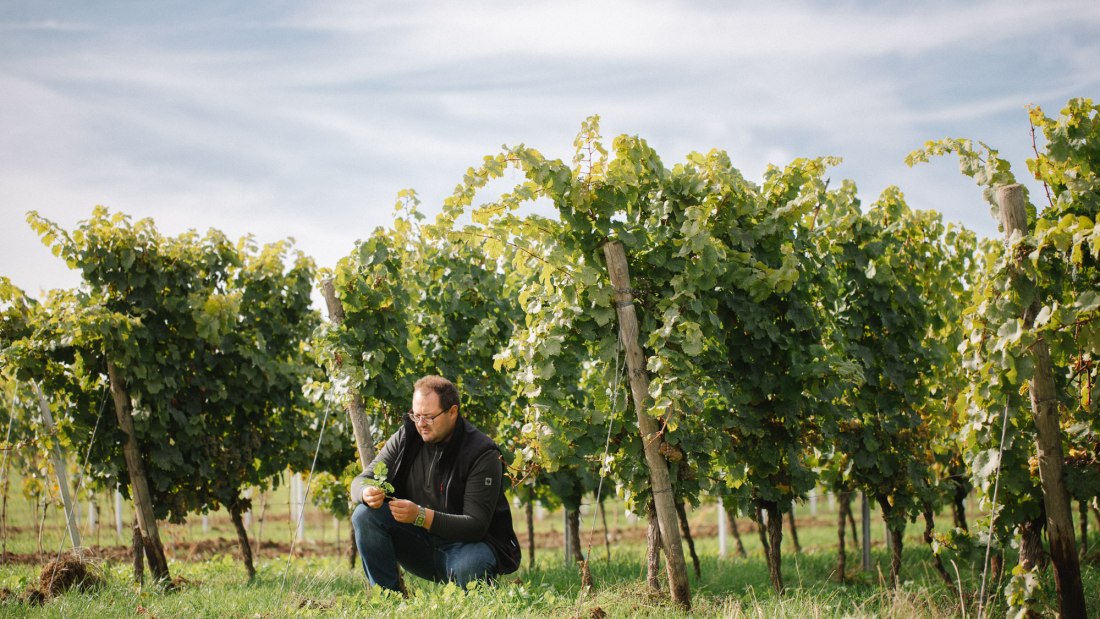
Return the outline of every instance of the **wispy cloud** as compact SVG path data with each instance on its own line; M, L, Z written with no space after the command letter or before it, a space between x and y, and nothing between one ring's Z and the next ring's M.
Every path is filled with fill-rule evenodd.
M856 3L681 3L618 0L598 3L570 0L548 3L518 3L500 0L493 2L449 4L427 3L313 3L280 24L286 27L353 35L382 36L396 32L399 36L386 39L398 58L407 49L417 53L405 56L410 59L472 57L487 55L563 55L581 58L700 58L757 58L784 54L809 59L825 56L852 57L873 54L918 54L948 46L968 46L1046 31L1072 24L1100 24L1100 11L1087 2L1034 3L1008 2L906 4Z
M92 31L96 27L88 23L70 22L48 19L37 21L4 21L0 20L0 32L73 32Z
M331 264L376 225L389 220L396 190L415 186L431 211L453 188L466 168L503 143L525 142L555 157L567 157L577 124L592 112L602 114L605 136L628 132L646 137L671 164L690 151L724 147L750 177L793 156L841 155L846 161L836 173L856 178L870 201L885 184L900 183L916 206L935 207L980 228L987 218L968 179L958 179L953 166L929 166L909 172L900 160L925 139L957 134L1011 144L1028 102L1056 108L1070 96L1100 91L1100 4L1093 2L845 3L594 2L305 2L288 8L269 5L180 7L146 14L107 2L92 10L81 6L0 11L0 176L0 271L32 287L41 264L56 263L24 226L22 213L32 207L71 226L97 203L155 218L165 231L216 226L235 236L252 230L265 242L291 234L322 264ZM1004 149L1022 163L1025 151Z

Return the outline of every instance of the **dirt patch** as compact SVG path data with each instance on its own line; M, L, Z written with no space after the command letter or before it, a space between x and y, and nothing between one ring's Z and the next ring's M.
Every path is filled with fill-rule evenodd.
M94 561L128 561L131 557L130 548L122 546L112 546L108 547L97 546L81 548L82 554L86 559ZM6 557L4 563L10 564L33 565L41 565L58 559L59 555L55 552L45 552L17 553L9 552Z
M169 542L165 544L165 553L170 559L192 562L204 561L224 554L240 559L239 545L236 538L218 538L195 541ZM295 557L319 557L323 556L346 557L350 546L350 540L337 542L331 541L311 541L295 543L293 547ZM125 563L132 561L131 547L119 545L115 546L93 546L82 549L85 559L100 562ZM26 565L40 565L56 560L57 552L45 552L15 553L9 552L4 563ZM258 549L253 545L254 558L285 556L291 552L291 543L265 540ZM611 529L611 542L645 541L645 528L637 530L629 529ZM561 532L548 531L536 533L536 548L560 548L563 542ZM594 548L603 545L603 528L590 537ZM517 532L523 549L527 548L527 532ZM586 545L590 536L587 531L583 537Z
M218 555L228 555L239 557L239 545L236 538L219 538L190 542L169 542L164 545L166 555L171 559L187 561L202 561ZM84 557L93 561L128 562L132 560L132 551L129 546L117 545L115 546L92 546L81 549ZM296 557L311 556L320 556L333 553L346 552L349 542L339 544L332 542L307 542L294 544L294 553ZM39 565L54 560L58 556L56 552L45 552L15 553L9 552L4 563L28 565ZM290 551L290 543L264 541L257 554L264 556L287 555Z
M191 562L206 560L219 555L227 555L240 558L238 540L234 537L191 541L166 541L165 551L169 558ZM300 541L293 545L295 557L317 557L321 556L346 557L351 540L331 541ZM83 557L94 562L128 562L132 560L131 548L123 545L110 546L94 546L83 549ZM646 525L643 520L632 526L612 527L608 530L608 538L612 546L622 543L644 544L646 539ZM41 565L57 558L56 552L28 553L14 553L8 552L5 563ZM286 556L292 550L289 542L265 540L258 548L253 547L255 558ZM582 548L587 550L591 546L593 553L599 553L604 545L604 530L602 526L592 529L582 524ZM535 548L540 549L560 549L563 544L563 533L559 530L535 532ZM692 534L697 540L717 536L717 525L710 519L692 522ZM799 528L835 526L835 517L810 516L798 519ZM736 524L741 535L756 535L755 525L747 519L739 519ZM528 534L521 521L517 521L517 537L523 550L528 549Z

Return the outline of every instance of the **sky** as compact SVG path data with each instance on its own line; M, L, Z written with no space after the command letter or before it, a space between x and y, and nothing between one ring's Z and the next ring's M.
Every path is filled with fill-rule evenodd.
M768 164L784 165L796 157L840 156L831 179L853 178L866 205L890 184L900 187L912 208L933 209L984 236L996 235L996 225L974 182L960 175L952 158L908 169L904 156L928 140L954 136L981 140L1000 150L1023 179L1032 147L1026 107L1037 104L1053 117L1072 96L1100 99L1100 1L861 2L579 1L379 1L151 2L7 0L0 4L0 273L36 297L49 288L78 286L80 278L42 244L24 219L32 210L70 230L97 205L154 221L164 235L216 228L234 238L250 233L262 244L290 237L322 267L331 267L376 227L390 224L398 191L415 188L427 214L434 215L468 168L507 145L527 144L552 157L571 158L573 140L584 118L598 113L607 144L618 133L646 138L670 168L692 151L724 150L748 179L759 181Z

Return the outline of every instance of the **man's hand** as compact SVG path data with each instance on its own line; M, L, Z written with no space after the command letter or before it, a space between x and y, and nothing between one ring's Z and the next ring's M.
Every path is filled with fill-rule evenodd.
M381 489L374 486L365 486L362 491L362 501L369 507L373 509L377 509L382 506L385 498L385 494Z
M392 515L397 522L412 524L416 519L420 507L415 503L411 501L402 499L392 499L389 504Z

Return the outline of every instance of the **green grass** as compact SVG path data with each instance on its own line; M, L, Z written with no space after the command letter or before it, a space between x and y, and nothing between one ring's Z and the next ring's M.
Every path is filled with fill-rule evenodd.
M105 586L90 592L71 591L38 607L11 600L0 604L0 617L133 617L143 608L146 616L165 617L411 617L422 616L471 617L589 617L597 607L612 617L651 617L684 616L666 598L649 595L644 583L643 547L616 548L612 562L594 557L592 567L596 590L581 594L577 570L562 565L557 553L544 552L535 570L523 570L504 579L497 587L482 587L470 592L409 578L415 595L409 599L367 591L362 571L349 569L344 561L334 558L297 558L286 572L286 561L278 559L261 560L256 581L247 584L239 563L228 555L196 563L172 562L172 575L185 579L178 591L168 592L153 586L134 587L128 564L104 564ZM691 580L695 617L861 617L865 616L936 617L960 615L957 593L940 584L922 564L928 559L924 549L907 550L905 571L910 578L895 593L882 586L877 574L860 574L845 586L828 581L836 556L825 551L790 554L783 558L789 594L778 598L771 589L763 560L759 557L718 560L713 541L701 544L703 578ZM29 566L0 567L0 586L18 591L37 578L37 568ZM1086 572L1088 599L1100 599L1100 574L1091 566ZM996 606L990 616L1004 616L1003 604ZM888 557L876 552L875 561L882 566ZM974 616L975 608L969 607L967 616Z
M30 606L13 599L0 604L0 617L132 617L142 609L150 617L411 617L422 616L471 617L591 617L596 607L611 617L652 617L685 616L664 597L651 595L645 587L642 545L614 547L610 563L601 549L593 551L592 570L596 590L581 594L577 569L563 565L559 550L540 550L536 567L508 576L497 587L482 587L470 592L409 578L414 595L409 600L367 591L365 577L339 557L295 558L288 569L284 558L260 559L257 580L247 584L239 562L226 554L203 562L171 562L172 575L184 579L179 591L169 592L150 586L138 588L131 583L131 568L125 564L103 564L106 585L92 592L71 591L40 606ZM858 574L843 586L829 580L835 563L835 551L828 547L784 556L784 575L789 589L786 596L777 597L770 587L766 565L745 539L750 557L718 559L715 539L700 540L698 547L702 560L702 579L692 577L693 617L930 617L961 616L957 591L944 586L929 568L927 548L911 543L905 554L905 581L896 592L884 587L879 571ZM37 579L37 566L0 566L0 585L18 592ZM1094 566L1086 566L1086 599L1100 600L1100 574ZM966 588L975 589L977 572L969 567L961 572ZM874 557L876 565L887 570L888 556L880 547ZM1005 609L999 599L990 616L1004 616ZM810 539L825 533L808 529L802 535ZM976 609L971 603L966 614L974 617ZM1049 573L1044 586L1053 591Z
M911 524L906 539L902 584L895 592L885 586L890 560L882 541L883 527L876 514L872 527L874 569L859 573L859 555L848 554L850 579L842 584L835 582L836 544L835 515L823 501L816 520L803 505L797 511L803 553L794 553L785 530L783 570L788 591L782 598L773 593L756 532L741 533L749 556L743 559L732 554L720 560L714 536L696 540L702 564L702 578L691 577L693 612L681 612L663 595L652 595L645 586L644 544L624 541L613 546L611 560L607 560L601 539L591 547L591 567L596 589L582 592L577 567L564 565L561 548L539 548L535 568L527 569L527 557L520 572L505 577L496 587L483 587L467 592L409 577L414 594L409 600L368 590L360 567L351 568L340 553L347 536L346 522L337 538L332 519L313 510L306 538L323 538L331 545L318 553L291 560L267 550L257 559L258 578L248 584L241 563L229 553L194 562L181 560L181 552L169 553L171 575L184 580L178 590L170 592L148 584L142 589L132 583L132 568L125 562L99 564L106 583L92 592L71 591L36 607L20 601L17 594L36 582L41 565L0 565L0 586L14 593L0 603L0 617L240 617L262 619L278 617L595 617L601 611L609 617L962 617L958 589L944 585L932 568L928 547L919 539L920 527ZM164 526L165 541L187 542L235 536L226 515L213 514L210 532L203 532L198 516L191 523ZM292 531L284 488L268 500L263 539L289 542ZM21 528L6 539L10 551L33 552L36 542L27 522L17 522L29 508L21 497L10 503L9 523ZM957 569L967 595L966 617L976 617L975 595L980 577L978 566L960 562ZM43 544L51 553L65 544L60 513L48 515ZM1087 562L1083 567L1087 601L1100 600L1100 568ZM101 544L129 544L128 538L115 540L111 505L103 501ZM692 512L693 527L700 532L715 525L715 507L705 506ZM620 505L608 503L608 520L612 529L640 528L645 524L627 522ZM1003 583L987 587L996 594L988 616L1004 616ZM559 512L536 522L538 531L561 531L562 519ZM1046 609L1054 610L1052 574L1043 577ZM587 532L594 522L590 514L583 517L582 528ZM517 528L526 526L520 510L514 514ZM95 542L95 533L85 532L85 542ZM1100 536L1093 534L1092 543L1100 547ZM1005 557L1010 567L1015 557Z

